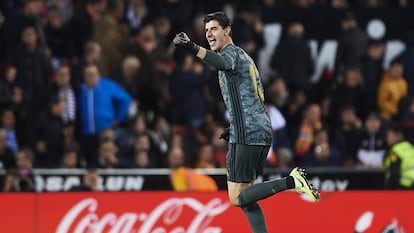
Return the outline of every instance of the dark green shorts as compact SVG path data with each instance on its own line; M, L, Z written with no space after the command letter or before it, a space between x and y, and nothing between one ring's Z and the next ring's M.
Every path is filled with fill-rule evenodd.
M259 175L263 175L263 171L266 159L270 146L256 145L229 144L229 149L226 156L227 170L227 180L232 182L241 183L249 183L257 178Z

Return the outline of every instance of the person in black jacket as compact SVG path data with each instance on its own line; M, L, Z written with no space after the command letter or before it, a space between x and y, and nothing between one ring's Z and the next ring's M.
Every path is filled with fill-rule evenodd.
M286 37L282 39L275 49L270 64L271 68L277 72L279 76L283 78L285 81L289 90L293 92L297 90L309 91L311 82L311 76L314 71L314 63L311 56L311 51L309 46L304 38L304 28L302 24L296 22L288 26Z

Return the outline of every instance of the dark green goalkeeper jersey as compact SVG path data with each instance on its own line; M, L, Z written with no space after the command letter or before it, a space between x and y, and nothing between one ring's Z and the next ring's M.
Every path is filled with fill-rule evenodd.
M263 85L259 73L255 64L251 57L241 48L231 43L221 51L220 55L208 50L205 60L206 62L219 70L219 82L222 94L225 104L230 116L230 143L244 144L249 145L271 145L272 139L272 132L270 119L264 105L264 96Z

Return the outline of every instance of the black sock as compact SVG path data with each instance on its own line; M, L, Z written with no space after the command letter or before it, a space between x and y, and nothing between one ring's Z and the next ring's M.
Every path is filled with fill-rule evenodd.
M239 204L241 207L246 206L259 200L264 199L277 193L294 187L294 182L293 177L289 176L284 178L271 180L253 185L243 190L239 195Z
M247 206L243 207L242 208L242 209L248 220L250 226L253 232L254 233L267 233L267 230L264 216L262 211L258 203L254 202Z

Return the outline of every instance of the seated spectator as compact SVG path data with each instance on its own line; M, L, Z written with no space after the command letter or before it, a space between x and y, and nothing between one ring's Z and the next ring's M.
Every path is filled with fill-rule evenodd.
M83 179L82 184L81 184L77 186L73 186L69 191L76 192L84 192L99 191L98 189L98 185L99 175L96 170L90 169L89 169L83 177Z
M217 185L213 178L207 175L203 174L198 170L185 167L185 156L184 152L181 148L176 146L171 149L168 154L168 160L171 171L170 177L172 185L175 191L217 191L218 189Z
M32 151L28 149L20 149L16 155L16 162L17 168L12 170L6 175L4 187L4 192L35 192L35 180L32 172L33 162L34 156Z
M378 96L377 101L381 117L385 120L389 121L396 114L398 110L398 104L401 98L406 96L408 91L407 82L402 76L404 69L403 65L401 60L398 57L392 61L388 69L384 73L378 89Z
M214 149L212 145L210 144L204 144L199 147L199 151L198 156L197 154L198 159L196 163L196 168L215 168L217 167L215 163L214 156Z
M1 122L0 129L4 131L6 134L6 147L7 147L14 153L16 153L18 149L18 138L16 134L15 123L15 113L10 109L3 109L2 113L1 114Z
M161 163L162 159L162 157L158 150L153 146L150 138L148 134L144 133L140 134L135 137L134 147L133 150L135 155L139 152L144 152L148 153L149 159L149 167L159 167Z
M5 131L6 130L0 130L0 169L6 169L6 170L17 167L16 166L15 155L12 150L9 149L6 144L7 140L7 135Z
M114 142L110 140L104 140L100 142L100 143L98 151L99 155L98 160L98 164L100 168L107 169L111 169L120 168L120 160L119 160L117 155L118 149Z
M342 157L340 151L336 147L329 143L328 133L325 129L321 129L316 131L314 137L314 141L312 144L311 148L300 160L300 165L302 166L309 167L313 166L314 167L325 167L338 166L342 166Z
M414 189L414 172L412 168L414 165L414 146L410 143L404 139L404 136L401 128L394 127L396 128L390 128L387 132L386 138L389 149L385 158L384 162L384 166L386 169L386 188L393 189Z
M332 129L332 143L340 150L343 155L344 161L344 166L350 167L354 167L356 165L357 157L356 159L357 145L357 141L360 136L362 132L362 123L360 119L356 115L355 110L353 106L344 106L340 111L340 125Z
M57 167L68 169L79 168L79 156L77 151L73 148L68 148L64 150L62 159L61 164Z
M366 119L364 123L363 132L358 140L357 157L357 161L360 166L365 167L381 168L383 165L383 161L386 150L387 144L386 146L385 134L382 128L380 116L376 113L370 113Z
M322 128L321 115L321 107L317 104L309 104L305 111L305 114L303 118L296 138L294 143L294 155L298 158L302 157L310 151L314 138L314 134L315 130L319 130Z
M267 90L265 93L267 94L266 100L267 100L280 109L283 109L287 103L289 99L289 90L286 86L286 85L285 81L281 78L274 78L276 79L271 79L268 85Z
M134 155L134 165L132 165L136 168L149 168L150 166L150 158L148 151L136 151Z

